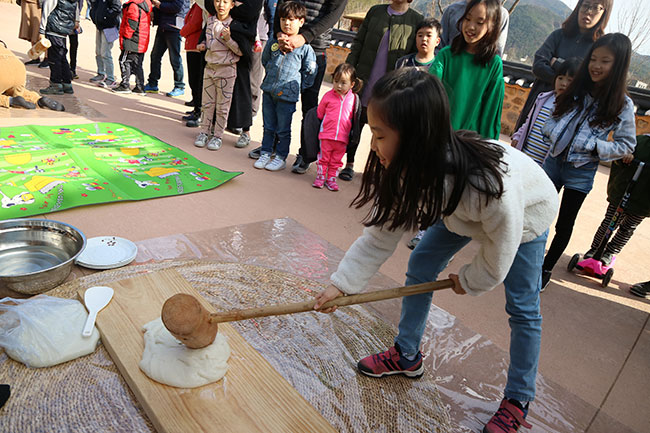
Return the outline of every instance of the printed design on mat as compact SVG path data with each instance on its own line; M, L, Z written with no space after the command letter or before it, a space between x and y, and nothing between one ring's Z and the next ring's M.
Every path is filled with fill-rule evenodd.
M113 123L60 126L28 126L0 128L0 219L31 216L79 206L127 200L141 200L197 192L212 189L237 176L242 172L226 172L202 162L183 151L129 126Z

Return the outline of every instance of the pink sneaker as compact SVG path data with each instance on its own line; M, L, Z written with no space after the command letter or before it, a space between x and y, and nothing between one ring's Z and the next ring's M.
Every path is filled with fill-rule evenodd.
M325 177L320 175L318 175L312 185L315 188L317 188L322 189L325 184Z
M515 405L509 402L505 397L502 401L498 410L484 427L483 433L516 433L519 429L520 425L528 429L533 426L526 422L524 416L524 412Z
M327 188L331 191L335 191L333 192L339 191L339 188L335 177L332 177L326 181L325 184Z
M386 351L366 357L358 362L357 367L362 374L372 377L379 378L389 375L401 374L411 378L418 378L422 376L424 372L423 359L419 351L413 362L402 356L400 348L397 344Z

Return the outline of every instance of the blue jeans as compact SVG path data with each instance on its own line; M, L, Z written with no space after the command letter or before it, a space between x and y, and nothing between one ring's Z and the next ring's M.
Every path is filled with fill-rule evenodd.
M277 134L278 142L276 146L276 156L286 159L288 155L291 141L291 126L293 113L296 111L296 103L284 101L274 97L268 93L264 91L262 101L263 119L264 129L261 154L271 154L273 151L274 139Z
M106 76L107 81L115 81L113 60L111 50L114 42L108 42L102 30L96 30L96 45L95 49L97 69L97 74Z
M161 65L162 57L167 50L169 50L169 56L174 76L174 88L184 89L184 74L181 55L180 56L181 42L181 37L179 31L164 31L158 28L155 37L150 59L151 59L151 70L148 79L148 84L152 86L156 87L161 76Z
M580 167L574 167L573 163L566 161L562 156L556 157L548 156L545 161L543 167L544 170L552 181L558 191L563 187L581 192L587 194L592 190L595 174L598 168L599 162L590 162Z
M506 311L509 315L509 324L511 329L510 352L510 363L504 397L526 402L535 398L535 385L541 340L541 321L540 306L541 270L548 230L546 232L530 242L520 244L513 263L504 282L506 297ZM446 268L451 258L461 249L470 242L470 238L450 232L441 221L426 230L425 234L410 256L407 271L406 285L412 285L436 280L440 272ZM433 294L427 293L403 298L401 315L398 335L395 340L405 354L415 354L419 349L422 337L425 329Z

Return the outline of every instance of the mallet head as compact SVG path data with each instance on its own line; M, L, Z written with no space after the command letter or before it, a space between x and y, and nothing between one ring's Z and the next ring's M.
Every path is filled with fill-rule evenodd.
M187 294L176 294L165 301L161 314L161 318L165 326L171 334L189 348L194 349L202 348L211 344L215 339L218 329L218 323L210 323L210 314L199 302L195 297Z

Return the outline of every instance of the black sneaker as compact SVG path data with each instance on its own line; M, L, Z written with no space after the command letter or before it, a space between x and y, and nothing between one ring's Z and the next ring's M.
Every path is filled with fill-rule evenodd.
M200 118L200 112L192 111L192 112L182 117L182 121L197 120L199 116Z
M228 128L228 126L225 130L235 135L240 135L243 131L243 129L241 128Z
M199 117L192 119L191 119L186 122L186 126L191 128L198 127L201 125L201 121L202 121L200 114Z
M38 66L38 68L49 68L49 60L46 59L46 60L41 61Z
M183 104L186 106L190 107L194 106L194 100L190 100L192 101L187 101Z
M548 270L542 270L542 276L541 287L540 292L544 292L550 281L552 273L552 271Z
M635 295L640 297L647 298L645 299L650 298L650 281L646 281L646 282L636 284L630 287L630 292Z
M146 92L143 87L141 87L136 85L133 89L132 92L134 94L142 95L142 96L146 95Z
M251 150L248 154L249 158L254 159L259 159L261 155L262 146L261 148L261 146Z
M65 109L63 105L59 102L53 99L44 96L39 99L37 103L38 103L39 107L43 108L47 108L54 111L65 111Z
M340 171L339 176L340 179L346 181L350 181L354 178L354 173L353 169L349 167L345 167Z
M127 85L123 83L120 84L120 85L112 89L113 92L118 93L124 94L128 94L132 93L130 86Z
M302 155L298 154L294 163L292 167L292 172L298 174L304 174L309 169L310 165L310 163L304 162Z

